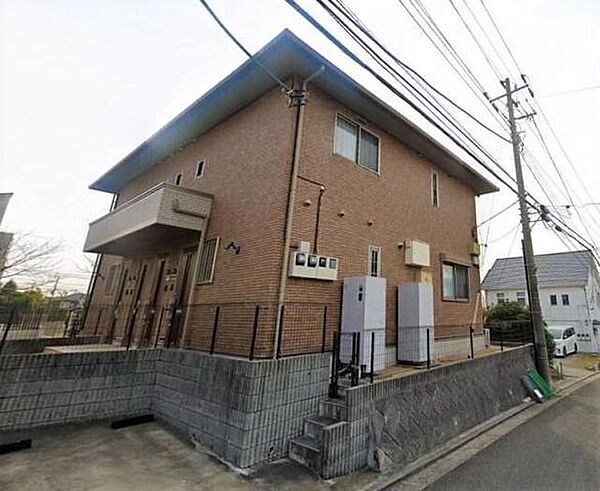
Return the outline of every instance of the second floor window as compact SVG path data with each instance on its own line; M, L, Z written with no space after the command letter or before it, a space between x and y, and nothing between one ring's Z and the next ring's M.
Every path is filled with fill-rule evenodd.
M550 304L553 305L557 305L557 295L553 294L554 295L550 295Z
M436 172L432 172L431 177L431 197L432 205L435 207L439 207L439 188L438 175Z
M369 246L368 255L369 253L368 264L368 273L370 276L377 277L381 276L381 248L377 246Z
M517 292L516 295L517 301L520 305L525 306L526 304L526 296L525 292Z
M498 304L504 303L505 301L505 294L500 292L496 293L496 299Z
M335 153L375 172L379 172L379 138L343 116L338 115L336 118L335 137Z
M563 306L567 306L570 305L569 295L567 294L562 294L562 304Z

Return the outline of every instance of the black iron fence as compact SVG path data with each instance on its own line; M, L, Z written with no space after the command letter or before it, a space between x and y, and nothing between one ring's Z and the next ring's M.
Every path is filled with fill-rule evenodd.
M528 344L533 342L533 331L530 321L508 321L482 324L462 324L427 326L409 326L398 329L398 335L395 352L390 354L389 350L381 349L376 340L382 334L374 331L335 333L333 340L333 354L329 392L331 397L336 397L341 385L356 386L362 381L373 383L376 373L378 377L395 376L399 369L415 368L430 369L443 364L475 358L497 351Z
M37 341L42 348L44 342L51 344L69 344L81 338L83 309L57 303L51 303L40 305L0 305L0 354L13 352L12 345L21 345L23 350L31 350L27 347L26 342Z

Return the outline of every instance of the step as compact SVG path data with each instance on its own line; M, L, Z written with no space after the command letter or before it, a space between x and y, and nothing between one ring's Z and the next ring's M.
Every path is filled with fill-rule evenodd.
M320 475L322 464L322 454L321 443L316 439L306 435L290 440L288 455L290 459L296 461L314 471L318 475Z
M347 419L347 406L345 400L332 399L330 398L319 402L319 416L328 417L338 421L343 421Z
M339 421L331 417L319 416L312 416L314 417L307 418L304 422L304 435L309 436L315 439L320 443L323 441L323 428L338 422Z

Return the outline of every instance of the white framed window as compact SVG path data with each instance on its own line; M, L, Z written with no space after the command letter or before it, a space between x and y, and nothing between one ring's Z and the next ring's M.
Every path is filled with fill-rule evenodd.
M353 161L359 165L375 172L379 174L380 150L380 142L378 137L347 118L338 114L336 117L334 141L334 152L338 155Z
M570 301L569 296L568 294L563 294L561 295L562 305L564 306L568 306L570 305Z
M369 246L368 251L368 275L375 277L381 277L381 247L377 246Z
M439 207L439 181L437 172L433 171L431 174L431 202L434 207Z
M524 292L519 292L519 290L516 294L516 298L518 303L523 306L527 305L526 304L526 293Z
M180 186L182 181L183 174L182 173L178 173L175 178L174 183L176 186Z
M213 281L216 260L220 239L217 237L211 239L205 240L199 260L198 270L197 283L212 283Z
M555 294L551 294L550 297L550 304L554 306L557 305L558 305L557 299L557 295Z
M469 269L468 267L453 263L442 263L442 288L443 298L447 300L469 300Z
M206 160L202 159L197 162L196 167L195 178L198 179L202 178L204 174L206 165Z
M499 304L504 303L506 299L505 298L505 293L501 292L497 292L496 295L496 302Z

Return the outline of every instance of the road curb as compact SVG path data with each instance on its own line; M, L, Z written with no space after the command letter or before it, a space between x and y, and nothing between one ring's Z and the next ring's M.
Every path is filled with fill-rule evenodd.
M364 491L380 491L400 482L424 469L435 462L440 460L464 446L475 439L528 409L533 408L537 409L530 417L524 420L521 424L554 405L594 377L600 374L600 372L592 372L584 377L578 378L556 389L555 397L546 403L540 404L530 400L491 418L447 442L438 449L428 454L405 467L399 472L379 477L360 490Z

